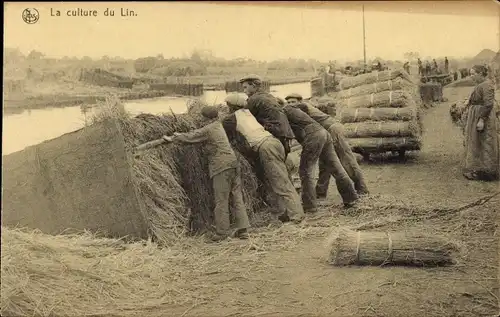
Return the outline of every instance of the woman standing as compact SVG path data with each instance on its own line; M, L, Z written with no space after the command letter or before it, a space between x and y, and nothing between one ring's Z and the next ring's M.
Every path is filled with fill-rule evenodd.
M471 70L471 75L474 81L477 85L469 98L469 102L467 120L465 128L465 154L464 171L463 175L468 179L473 180L497 180L499 176L499 148L497 131L498 127L495 105L495 95L494 86L491 80L487 78L488 72L487 67L480 65L476 65Z

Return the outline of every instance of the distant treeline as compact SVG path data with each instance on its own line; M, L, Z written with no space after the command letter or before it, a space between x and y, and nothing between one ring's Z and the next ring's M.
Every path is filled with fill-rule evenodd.
M11 64L25 63L29 67L43 68L50 67L76 65L83 67L97 67L113 71L134 71L138 73L155 75L160 76L200 76L214 74L228 74L232 73L236 70L274 71L285 70L296 73L307 72L313 72L323 65L320 61L312 59L307 60L303 59L292 59L292 58L268 62L255 60L246 58L240 58L229 60L213 56L211 52L196 51L192 53L190 57L182 58L164 58L162 54L155 56L144 57L133 60L120 57L116 57L104 56L98 59L93 59L87 56L80 58L75 57L51 58L46 57L42 52L36 51L32 51L27 55L22 54L18 49L4 48L4 65Z

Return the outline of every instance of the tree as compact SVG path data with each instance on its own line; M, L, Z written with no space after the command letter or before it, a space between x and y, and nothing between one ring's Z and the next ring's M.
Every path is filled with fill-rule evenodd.
M42 53L38 51L34 50L32 50L27 57L28 59L33 60L37 60L42 59L45 55Z

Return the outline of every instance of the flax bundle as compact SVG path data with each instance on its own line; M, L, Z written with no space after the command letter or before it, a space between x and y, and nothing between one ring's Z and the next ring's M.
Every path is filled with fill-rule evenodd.
M418 109L413 107L408 107L404 108L345 108L338 112L337 117L341 123L349 123L369 121L383 121L396 120L407 121L414 120L418 115Z
M336 98L343 99L364 95L386 91L402 90L411 91L411 92L416 91L416 85L409 81L403 78L397 78L390 80L381 82L377 82L347 89L339 91L335 94Z
M421 142L420 138L410 137L382 137L378 138L352 138L348 139L348 142L354 152L364 153L369 152L373 153L378 152L405 150L405 151L420 150L421 146Z
M350 138L359 138L382 137L418 137L420 133L419 125L414 121L381 121L377 122L348 123L343 125L344 133L345 137Z
M374 72L360 75L352 77L347 77L342 79L339 83L338 87L340 90L344 90L357 87L364 85L391 80L400 77L412 82L411 78L407 72L402 69L392 70L378 72Z
M348 99L344 99L339 101L337 106L339 109L350 108L383 108L387 107L396 108L402 108L412 106L416 106L415 101L408 92L401 90L395 91L385 91L377 93L372 94L353 97Z
M441 237L432 235L418 233L400 232L389 233L383 232L364 232L349 230L351 229L341 228L330 236L327 241L327 262L335 266L360 265L382 265L387 264L411 266L435 265L445 265L454 263L453 254L459 251L458 245Z

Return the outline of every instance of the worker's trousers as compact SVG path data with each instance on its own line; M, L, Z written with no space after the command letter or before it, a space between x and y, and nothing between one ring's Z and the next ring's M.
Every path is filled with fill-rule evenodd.
M368 188L365 182L363 174L359 165L348 143L343 134L341 126L333 123L328 130L332 138L335 151L339 159L341 164L348 175L353 182L358 195L364 195L369 193ZM328 189L331 175L326 167L326 163L320 159L319 162L319 175L316 187L317 196L326 196Z
M345 204L354 202L358 197L353 183L342 166L338 157L334 149L332 136L323 128L312 133L308 133L302 143L302 150L299 168L299 173L302 185L302 201L305 212L312 212L317 211L317 198L313 175L314 169L319 160L325 163L323 167L327 172L335 178L338 190Z
M231 168L214 175L212 178L214 193L214 201L215 205L214 210L214 220L217 234L228 235L230 230L230 211L232 212L235 219L235 227L238 229L245 229L250 227L248 216L243 200L241 180L239 168Z
M273 192L275 201L272 203L280 215L287 215L292 220L300 220L304 218L304 212L300 202L300 198L291 181L285 161L285 150L281 142L274 137L270 136L263 141L258 150L259 160L257 170L259 178L265 183L266 187Z

